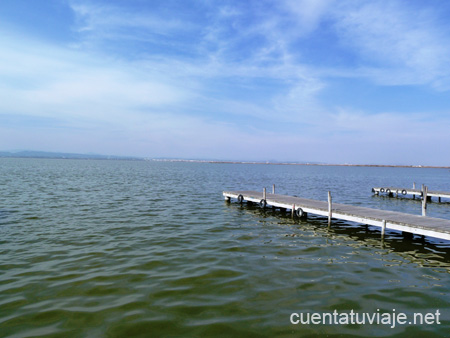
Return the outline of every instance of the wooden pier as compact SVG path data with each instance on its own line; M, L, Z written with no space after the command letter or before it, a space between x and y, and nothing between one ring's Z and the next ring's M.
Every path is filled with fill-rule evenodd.
M270 206L274 208L279 208L283 210L291 210L292 217L306 218L308 213L328 217L328 225L331 226L332 218L376 226L381 228L381 235L384 239L385 229L400 231L407 233L429 236L450 241L450 220L415 215L398 212L374 209L363 207L332 203L331 194L328 192L328 202L284 195L266 193L265 188L263 192L251 191L224 191L223 195L228 202L231 198L235 199L240 203L257 203L263 208Z
M372 192L378 195L384 193L390 197L398 197L401 195L405 196L411 194L414 200L418 196L423 198L424 192L426 188L428 200L431 200L431 197L436 197L440 203L441 202L441 198L445 198L450 199L450 192L436 191L432 191L422 185L422 189L416 189L415 187L412 189L408 188L390 187L376 187L372 188Z

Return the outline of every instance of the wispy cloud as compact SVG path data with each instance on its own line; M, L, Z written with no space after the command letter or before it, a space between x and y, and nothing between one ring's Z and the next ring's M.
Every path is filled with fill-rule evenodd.
M150 11L139 9L130 8L127 6L117 6L109 4L98 4L90 2L72 1L71 7L76 16L76 25L73 27L79 32L89 32L107 37L115 33L119 33L121 28L133 28L135 33L151 33L157 35L168 36L181 31L192 29L194 25L173 17L168 12L164 18L159 15L155 15ZM123 37L132 38L131 34Z
M447 89L449 84L450 41L448 27L442 25L442 15L434 8L417 8L409 2L399 1L391 1L387 3L383 1L373 1L355 6L341 5L336 13L337 17L336 25L341 41L350 48L362 58L359 62L366 73L380 83L392 85L403 84L431 84L437 88Z

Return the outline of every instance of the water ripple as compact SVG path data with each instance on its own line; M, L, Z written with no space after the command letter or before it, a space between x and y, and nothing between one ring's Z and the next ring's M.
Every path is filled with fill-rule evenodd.
M444 336L450 329L449 309L450 255L448 243L426 238L405 239L398 233L390 232L385 242L380 241L378 229L338 221L328 230L326 218L312 217L305 221L291 220L290 216L222 201L221 191L245 188L258 190L273 183L284 193L324 200L329 189L339 193L336 201L414 213L420 208L417 201L385 199L371 196L370 187L386 183L409 184L409 180L426 181L436 189L449 190L448 174L440 171L381 168L341 168L286 166L217 165L193 163L0 159L0 173L3 181L0 205L0 333L5 337L43 336L212 336L289 337L325 335L381 336L434 334ZM326 312L335 310L375 313L377 309L409 313L442 311L442 325L389 327L381 326L293 326L288 322L291 312ZM450 218L448 206L432 203L429 210L434 216Z

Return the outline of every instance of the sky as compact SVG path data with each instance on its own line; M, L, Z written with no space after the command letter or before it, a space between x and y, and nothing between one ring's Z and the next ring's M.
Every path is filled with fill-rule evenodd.
M28 150L171 158L255 161L283 161L349 164L389 164L450 166L450 9L450 3L442 0L368 1L322 0L227 0L40 0L6 0L0 2L0 150Z

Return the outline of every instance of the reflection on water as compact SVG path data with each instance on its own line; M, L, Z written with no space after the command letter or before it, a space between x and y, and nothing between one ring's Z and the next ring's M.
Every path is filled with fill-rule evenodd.
M433 334L443 336L450 330L449 300L450 262L448 242L417 236L409 239L396 232L389 232L382 242L378 228L336 220L328 230L326 218L312 216L306 220L292 220L289 215L235 203L225 203L221 194L223 190L258 190L275 183L279 193L324 200L331 189L335 202L420 214L420 202L406 199L385 198L371 195L372 186L389 185L410 186L411 182L424 183L436 190L450 190L449 171L435 169L323 167L116 161L11 159L0 159L1 191L0 202L0 331L2 336L140 336L282 336L335 335L376 336ZM327 312L335 310L342 311L374 312L395 310L409 314L442 311L441 325L404 325L393 328L377 325L313 325L293 326L288 319L292 312ZM431 216L450 219L449 204L430 203L428 211Z
M385 240L381 239L380 229L377 227L356 223L333 219L332 226L328 229L328 218L309 214L307 220L298 218L292 219L290 210L283 212L276 208L269 208L263 209L256 205L248 205L244 202L242 206L235 203L227 203L227 207L234 208L245 208L249 214L262 219L269 217L276 218L279 224L290 226L291 233L286 234L287 237L299 237L303 233L298 234L297 231L312 231L319 236L326 237L330 239L338 239L342 241L352 240L352 242L345 245L360 247L364 246L383 249L401 254L406 259L410 259L410 262L423 266L438 266L450 268L450 242L426 236L407 234L403 234L397 231L387 230ZM332 245L331 242L326 245Z

